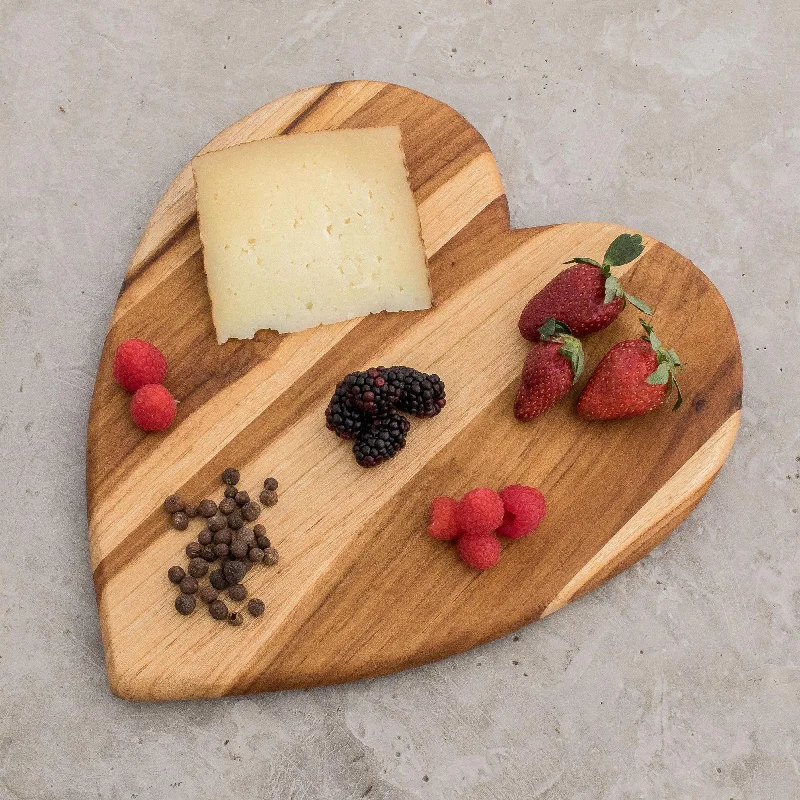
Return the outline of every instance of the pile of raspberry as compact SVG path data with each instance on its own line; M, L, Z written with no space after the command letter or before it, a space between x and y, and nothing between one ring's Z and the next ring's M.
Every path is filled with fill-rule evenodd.
M501 542L497 535L512 539L522 538L534 532L546 515L546 505L544 497L540 491L532 487L521 485L511 485L498 492L485 488L472 489L459 502L449 497L438 497L433 500L430 509L430 522L427 531L430 536L439 540L455 540L459 555L464 563L477 570L484 570L498 563L501 552Z
M353 452L358 464L364 467L374 467L393 457L404 447L410 427L408 419L399 412L406 412L420 418L432 417L438 414L446 403L444 384L437 374L427 374L406 366L381 367L350 373L337 385L325 413L327 427L342 439L354 440Z

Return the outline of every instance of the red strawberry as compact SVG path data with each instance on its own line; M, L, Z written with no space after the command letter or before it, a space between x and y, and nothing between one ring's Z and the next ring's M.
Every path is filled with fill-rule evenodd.
M652 314L651 309L642 301L625 293L618 280L611 272L612 267L630 263L644 251L640 234L622 234L615 239L607 249L602 264L590 258L576 257L565 263L575 265L561 272L528 302L520 317L519 328L522 335L532 341L539 341L539 330L548 318L560 320L570 328L574 336L580 336L605 328L620 314L627 301L646 314Z
M677 400L673 408L677 409L682 404L682 396L675 377L675 373L682 365L675 351L665 349L651 327L641 320L647 335L641 338L621 342L612 347L597 366L578 400L577 411L581 417L594 420L617 419L640 415L657 408L666 398L674 385L677 391Z
M525 362L515 404L515 415L521 420L529 420L544 412L565 395L583 371L584 356L580 341L571 335L568 327L553 319L548 319L538 332L541 340L533 344Z

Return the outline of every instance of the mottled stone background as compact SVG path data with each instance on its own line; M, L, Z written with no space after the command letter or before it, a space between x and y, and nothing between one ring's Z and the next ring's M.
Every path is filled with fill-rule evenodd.
M779 799L800 797L800 514L800 381L797 364L800 333L800 47L800 10L793 0L299 0L0 0L0 483L4 497L0 543L0 799L183 798L570 800L625 798ZM746 376L743 425L731 458L698 510L665 545L610 585L517 635L424 669L350 686L210 702L134 705L115 700L107 691L86 544L84 445L89 400L104 333L127 262L157 199L186 160L217 131L264 102L300 87L350 77L388 79L436 96L464 113L488 139L500 164L517 226L586 219L622 222L660 238L694 260L716 282L731 307L741 337Z

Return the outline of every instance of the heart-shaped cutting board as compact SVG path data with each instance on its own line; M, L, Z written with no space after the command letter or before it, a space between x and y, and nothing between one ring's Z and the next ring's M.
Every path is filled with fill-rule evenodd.
M727 307L712 283L685 257L645 235L645 255L621 271L625 289L654 306L654 328L687 364L681 380L686 402L677 413L666 406L637 420L585 423L573 411L579 388L547 414L527 424L513 418L513 402L528 344L517 332L517 318L526 301L574 256L601 258L611 240L627 229L614 224L578 223L511 231L505 194L492 153L477 131L449 106L404 87L355 80L299 91L268 104L219 134L206 150L296 131L399 125L430 264L435 307L425 312L382 314L285 336L262 330L253 341L215 342L203 270L191 170L185 167L161 199L132 259L109 327L91 406L87 461L90 548L111 689L130 700L205 697L327 684L384 674L460 652L542 617L596 587L643 556L681 522L704 494L733 444L740 417L742 374L737 335ZM173 609L175 590L165 577L169 565L185 562L184 546L203 526L196 520L185 534L172 530L161 503L175 490L188 498L221 497L220 472L230 464L242 470L241 487L256 493L269 474L280 480L280 502L260 517L282 557L277 567L253 569L244 580L252 595L264 599L268 612L238 628L213 621L203 608L184 618ZM441 374L447 385L448 405L434 420L414 420L407 446L395 459L373 470L357 467L349 446L325 429L323 412L336 381L352 370L393 362ZM428 503L436 494L457 497L477 485L496 488L518 482L539 487L548 499L548 517L533 537L504 543L500 565L479 575L459 562L453 546L425 535ZM129 396L111 379L116 345L131 336L155 342L169 360L168 387L180 402L176 422L163 434L141 433L128 417ZM629 306L610 328L585 339L588 375L613 342L641 334L636 310Z

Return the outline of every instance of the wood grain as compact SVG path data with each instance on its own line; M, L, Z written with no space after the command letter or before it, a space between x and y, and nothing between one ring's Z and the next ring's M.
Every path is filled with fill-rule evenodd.
M638 560L684 519L707 489L731 448L739 423L742 377L737 335L726 305L709 280L683 256L645 235L646 254L620 271L627 290L653 304L655 329L687 364L683 377L685 407L623 422L586 423L574 414L575 394L540 419L522 424L512 416L513 397L527 346L515 323L525 302L575 255L598 257L623 228L613 224L577 223L511 231L503 185L488 147L475 129L447 105L400 86L356 81L302 90L258 109L216 137L205 150L287 132L399 124L429 259L435 303L431 311L377 315L286 336L263 330L252 340L216 345L203 272L190 172L182 170L158 205L128 269L105 343L90 413L86 467L90 549L111 689L129 700L207 697L349 681L421 664L488 641L559 608ZM174 590L164 576L200 523L182 535L171 530L160 504L173 490L195 499L220 496L219 474L229 464L241 468L243 487L254 492L268 474L280 479L280 502L261 516L282 556L279 566L252 570L244 582L267 603L267 614L239 629L213 622L203 611L185 619L173 610ZM352 370L390 361L440 373L448 387L448 406L435 420L414 421L407 447L397 458L375 470L361 470L347 447L323 427L323 411L336 380ZM478 485L498 487L515 482L537 485L548 498L549 515L534 537L506 543L500 565L479 575L458 562L452 547L425 536L427 502L437 493L458 496ZM120 341L133 336L151 340L164 351L171 367L166 384L181 402L175 424L164 434L143 434L129 421L127 396L111 379L112 354ZM637 333L637 313L630 307L611 327L585 340L588 373L614 341Z

